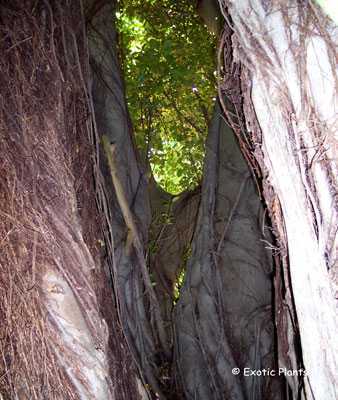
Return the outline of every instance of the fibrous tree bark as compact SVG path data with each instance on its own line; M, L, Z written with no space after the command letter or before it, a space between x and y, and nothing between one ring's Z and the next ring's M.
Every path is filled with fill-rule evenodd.
M138 398L138 381L117 321L117 313L133 356L144 378L162 398L160 381L163 377L156 368L171 361L171 352L176 348L177 365L186 365L181 373L189 394L196 381L191 378L191 368L202 373L205 366L213 368L199 353L194 359L186 352L181 323L186 316L177 312L176 332L173 336L170 305L175 276L181 265L180 258L190 244L196 225L196 215L200 202L199 191L182 195L173 206L174 223L165 228L173 242L168 254L168 241L160 241L158 250L152 259L154 278L160 280L161 274L170 285L167 299L159 286L153 291L146 265L146 250L150 213L146 176L134 147L130 122L126 106L116 44L116 34L113 22L114 2L86 2L85 12L89 39L91 76L89 71L83 11L78 25L78 4L15 4L10 8L2 8L3 28L7 39L3 42L5 57L3 67L4 88L3 96L10 100L6 107L3 100L3 139L4 169L3 194L4 208L3 243L5 247L3 265L11 266L14 276L7 271L2 274L5 303L2 313L7 317L11 331L3 331L9 347L3 347L5 381L4 392L23 398L59 398ZM198 252L207 253L215 243L215 238L200 242L221 219L225 224L218 234L221 245L215 251L220 252L247 182L247 172L239 190L239 198L214 220L215 210L207 210L209 202L215 202L218 174L221 160L209 151L206 162L207 177L200 212L199 232L196 240ZM213 277L189 267L187 283L191 274L203 281L200 301L185 322L195 340L213 349L213 340L199 333L194 320L196 308L210 312L210 320L201 316L202 323L209 329L218 329L222 340L224 333L224 295L218 289L222 281L212 282ZM24 283L27 272L33 276L32 288L26 289L35 299L28 305L25 296L12 295L19 285L15 280L19 275ZM229 374L210 386L217 396L227 393ZM39 330L34 324L27 333L20 325L12 324L17 312L21 312L21 322L27 327L33 320L46 322ZM216 112L210 141L219 141L220 114ZM223 373L225 340L222 347L221 361L216 360L219 375ZM179 305L192 300L186 294L197 289L186 284L185 294ZM33 232L33 238L16 222L20 218ZM263 301L270 291L263 272L262 278L264 289ZM12 305L13 298L24 298L25 312L21 311L21 303ZM211 396L210 387L205 384L199 395ZM101 257L98 245L105 242L105 262ZM30 258L29 267L22 271L22 257ZM250 337L245 345L248 359L252 344ZM34 353L31 346L40 346L44 355ZM29 54L34 56L32 63L22 62ZM210 301L219 304L217 309L210 309ZM20 228L20 236L15 240L13 232ZM16 23L10 30L7 24L15 18ZM260 359L259 341L255 358ZM20 156L24 161L25 169L20 168ZM222 260L216 263L224 268L226 264ZM168 317L169 329L162 323ZM194 252L190 266L197 260ZM9 254L15 255L14 262L9 260ZM271 338L264 342L270 349ZM158 307L158 299L163 301L162 308ZM221 326L212 325L216 320L221 322ZM16 152L9 151L11 142ZM104 238L97 226L103 227ZM212 349L211 357L219 358ZM22 386L22 373L27 377ZM241 156L238 149L234 160ZM178 346L173 344L178 337Z
M0 218L1 346L1 397L11 399L93 399L138 398L136 374L130 355L120 328L114 303L107 298L107 293L111 292L104 272L101 246L103 238L100 226L104 225L107 215L97 209L95 197L101 205L105 198L99 190L98 154L95 150L95 123L89 89L90 76L84 12L80 1L65 2L10 1L0 6L1 55L0 67L1 73L0 111L1 115L0 170ZM125 373L118 375L114 372L117 367Z
M223 39L225 71L231 71L232 77L227 73L221 85L221 91L232 97L237 105L237 116L244 117L247 134L241 141L250 164L260 171L263 182L264 197L267 204L277 240L276 301L276 316L280 365L292 370L303 366L306 371L304 395L308 398L325 399L337 399L337 320L335 311L337 295L337 110L338 87L337 60L338 28L311 1L275 1L269 2L244 0L239 2L220 1L224 15L228 22ZM290 380L294 398L299 395L298 376ZM295 350L297 336L300 336L302 360ZM229 55L229 44L232 48L233 60ZM238 124L231 116L229 120L233 125Z
M147 397L201 399L278 399L291 392L294 398L336 399L336 353L334 302L337 267L337 136L337 29L311 2L246 0L220 2L226 23L219 53L223 80L207 140L202 187L174 198L158 189L138 157L125 99L114 20L116 2L87 0L83 11L81 1L35 1L11 2L0 7L1 52L0 69L0 155L0 277L3 302L0 306L1 326L1 394L8 398L28 399L135 399ZM289 376L243 376L243 370L277 370L277 349L279 366L293 371L305 367L308 376ZM178 273L186 267L185 281L177 305L173 296ZM273 232L263 208L263 197L269 211ZM222 103L226 117L222 117L218 101ZM233 369L238 367L242 373L235 375Z
M278 383L265 386L266 380L248 379L243 392L241 378L236 379L229 368L228 357L231 366L262 365L274 367L270 272L271 257L261 241L259 222L261 210L260 201L233 135L221 120L219 108L215 113L206 160L206 174L201 203L199 191L184 194L175 200L154 187L153 181L149 183L150 199L147 193L147 181L133 144L131 127L125 102L123 85L117 61L116 34L110 18L114 6L107 4L107 9L94 15L93 22L94 28L90 35L91 61L93 68L93 97L99 135L104 137L107 162L100 164L105 176L108 202L112 207L110 223L114 242L114 267L113 274L120 307L120 315L126 336L144 377L161 398L171 395L168 389L168 380L172 367L172 351L177 365L176 374L186 396L196 395L200 398L219 398L239 391L244 399L251 395L278 396ZM183 264L181 258L186 249L190 255L190 243L196 227L195 241L186 280L175 316L176 321L173 328L173 287L177 272ZM156 224L156 213L163 211L163 203L173 203L167 223L153 230L151 240L156 249L146 251L150 219L149 206L151 202L153 213L153 229ZM149 277L145 262L150 260L149 269L156 289L149 287ZM237 291L243 280L248 280L245 291ZM196 225L197 208L201 217ZM236 328L240 321L246 329ZM200 323L206 329L199 333ZM187 339L197 343L197 349ZM227 300L227 291L233 291ZM214 331L215 337L207 336ZM210 373L204 378L206 369ZM221 290L224 284L228 290ZM224 327L231 322L231 328ZM259 338L253 338L258 331ZM227 145L232 149L226 152ZM195 315L199 320L196 326Z

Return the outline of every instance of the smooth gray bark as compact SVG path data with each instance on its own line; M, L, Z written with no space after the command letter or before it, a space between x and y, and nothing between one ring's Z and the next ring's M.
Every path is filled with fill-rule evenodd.
M192 255L188 263L186 279L176 310L176 322L175 326L177 345L176 353L178 374L181 378L187 399L249 399L280 398L280 387L277 380L265 377L245 377L233 374L232 369L238 367L243 371L244 366L251 369L274 368L274 351L271 294L272 256L264 241L270 240L268 234L265 238L262 232L262 205L255 188L254 182L241 153L233 133L227 126L222 118L220 108L217 104L206 144L206 157L202 187L202 196L198 221L192 248Z
M123 81L120 68L117 46L117 36L114 19L116 5L108 0L99 10L95 12L95 1L89 31L89 44L93 77L92 90L98 137L106 136L114 148L113 159L117 184L112 180L110 168L107 163L107 157L102 148L100 164L105 183L105 189L110 216L109 223L113 244L110 266L113 285L118 304L123 331L140 373L150 384L155 392L160 392L155 370L155 359L158 342L164 343L163 328L159 320L160 313L146 266L145 251L148 240L148 230L151 217L146 175L137 154L133 141L132 128L126 104ZM132 233L122 210L127 210L136 228Z

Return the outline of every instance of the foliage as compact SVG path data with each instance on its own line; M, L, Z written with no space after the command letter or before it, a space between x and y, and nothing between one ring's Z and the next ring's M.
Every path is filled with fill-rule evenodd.
M212 106L216 83L214 74L215 66L214 54L216 38L209 33L196 14L192 0L184 0L177 2L173 0L126 0L120 7L116 17L120 36L128 105L135 128L136 141L146 159L150 161L155 178L165 190L174 194L197 185L201 177L204 152L204 142L207 130L208 121Z

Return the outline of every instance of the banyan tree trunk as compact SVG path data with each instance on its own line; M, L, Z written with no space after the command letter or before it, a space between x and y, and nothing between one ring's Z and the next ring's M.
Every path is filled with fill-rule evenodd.
M98 211L94 197L102 206L104 198L100 188L94 127L95 123L89 89L90 78L84 14L81 1L12 1L0 6L0 212L0 341L0 397L4 399L139 399L135 369L119 325L116 311L103 267L101 246L104 240L100 228L107 222L106 214Z
M100 2L87 1L89 32L90 63L93 72L92 92L96 121L96 130L100 140L100 166L105 184L105 196L109 210L109 231L113 241L111 278L115 293L118 299L119 315L123 330L134 358L142 375L151 386L154 392L161 394L161 389L158 379L156 361L157 353L160 348L166 349L166 339L159 304L151 282L146 262L146 250L148 242L148 232L151 216L146 170L140 162L134 143L132 127L125 98L124 85L119 63L117 34L114 23L116 2L108 0Z
M279 399L282 392L279 377L255 376L246 377L241 373L235 373L246 368L252 370L275 369L274 346L274 334L271 301L272 293L271 289L272 257L271 250L266 248L270 238L268 230L264 235L262 224L264 218L261 202L249 169L242 155L234 133L225 123L219 106L217 103L206 143L206 156L202 186L201 201L191 254L187 267L186 278L175 313L176 353L177 375L183 387L187 399Z
M165 384L171 369L171 353L174 349L175 375L187 399L282 399L284 392L296 398L336 399L338 395L335 304L337 272L337 93L337 28L310 1L219 0L227 23L220 48L221 75L220 95L229 129L217 103L206 146L206 159L201 192L185 193L172 207L173 222L158 231L157 252L147 258L151 200L155 205L158 194L148 193L146 174L135 149L119 65L116 33L113 21L116 2L87 0L83 11L81 1L12 1L0 6L0 297L0 395L6 399L132 399L147 398L139 372L161 399L172 396ZM185 283L173 316L173 286L183 258L189 255ZM244 376L244 369L278 371L278 367L295 372L294 376ZM273 236L261 204L264 197L273 227ZM146 262L152 262L153 281L159 284L154 290Z
M276 315L280 366L289 369L303 367L307 373L303 381L307 398L331 400L338 398L337 303L337 243L338 207L337 198L338 67L338 28L319 8L309 1L273 1L249 0L233 1L221 0L220 4L228 24L225 28L221 55L225 76L220 88L236 105L237 121L227 112L229 122L234 126L241 121L245 123L246 136L241 138L242 146L249 162L261 176L264 196L274 228L274 233L277 239L275 253L278 264L275 277ZM298 398L300 378L298 374L288 380L293 390L293 399ZM298 329L302 358L295 352Z

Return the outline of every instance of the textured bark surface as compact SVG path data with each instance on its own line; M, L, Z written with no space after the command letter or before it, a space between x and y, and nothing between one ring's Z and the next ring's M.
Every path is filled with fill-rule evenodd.
M108 223L112 239L111 262L110 268L115 294L118 300L119 314L124 334L140 371L156 393L161 391L157 378L155 357L159 347L165 347L166 340L159 307L146 265L145 257L151 214L145 170L139 162L133 140L133 133L125 99L123 81L120 69L114 18L116 3L109 1L102 1L99 8L95 2L88 6L90 61L93 73L92 91L98 137L105 138L105 149L101 148L100 166L105 184L105 194L110 215Z
M109 249L109 230L105 229L108 212L103 191L103 184L98 168L98 153L94 146L97 141L91 96L89 89L90 76L84 13L81 1L65 2L12 1L0 6L1 57L0 126L1 133L0 150L0 286L2 302L0 306L1 328L0 397L6 399L138 399L144 391L138 379L132 359L119 325L115 301L104 268L102 227L108 234L105 248ZM98 210L95 198L102 210Z
M0 325L0 394L7 399L115 399L164 398L211 399L283 399L283 377L243 376L243 368L276 370L276 351L280 366L292 371L305 366L308 376L287 377L287 390L296 399L314 396L318 400L337 399L337 325L334 306L337 295L337 95L338 91L337 56L338 29L309 2L244 0L220 1L226 20L233 25L226 27L219 52L224 80L219 88L231 102L225 104L226 116L234 131L227 126L217 103L206 145L204 176L201 188L174 198L149 183L133 142L133 134L126 104L114 24L115 2L87 0L83 11L80 1L13 1L0 6L0 89L0 288L1 292ZM254 175L261 184L274 229L274 242L255 186ZM176 306L174 288L180 270L186 268L186 279ZM274 341L274 317L277 326L278 350ZM238 367L242 373L234 376L232 369Z
M1 307L1 393L8 399L91 399L96 396L107 399L114 399L108 364L108 332L98 294L99 290L105 287L98 243L100 233L97 228L99 216L96 210L91 154L91 119L88 108L87 87L89 68L84 26L84 18L80 1L38 4L34 1L14 2L0 7L1 51L1 86L0 101L1 125L0 234L1 250L0 257Z
M278 399L281 392L278 380L265 377L243 377L232 373L233 368L274 369L274 355L271 292L272 256L262 239L269 240L269 234L265 238L261 231L263 215L261 203L248 167L243 158L233 132L227 126L222 118L219 106L217 105L206 145L206 157L202 188L202 195L198 220L184 286L176 310L176 322L175 327L177 344L176 355L178 374L182 382L187 399L247 399L251 398L264 399Z
M180 284L179 280L185 272L187 259L191 250L191 244L195 228L200 201L200 187L197 187L194 191L184 192L178 196L174 196L162 191L154 181L150 188L150 198L152 210L152 223L150 229L150 239L148 251L149 267L155 283L155 290L161 309L163 323L166 331L167 345L165 349L162 350L164 356L169 353L170 357L164 357L163 362L172 364L172 360L171 356L174 344L173 319L173 315L174 305L179 294Z
M303 361L308 376L304 380L306 396L318 399L337 399L337 322L336 311L337 289L337 123L338 74L337 61L338 29L312 2L243 0L239 2L220 1L225 15L231 17L233 33L232 40L235 64L240 71L246 124L251 142L253 153L261 168L264 187L264 194L278 241L278 257L281 261L276 277L278 334L281 365L289 369L301 366L301 359L294 352L295 331L298 321ZM294 398L298 398L299 387L297 381L289 384L293 387ZM284 293L277 294L282 285ZM284 276L284 284L277 281ZM227 92L226 81L222 89ZM293 305L297 315L294 319Z

